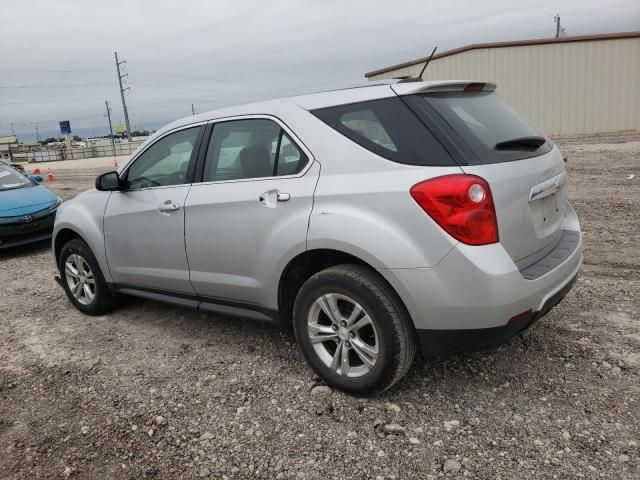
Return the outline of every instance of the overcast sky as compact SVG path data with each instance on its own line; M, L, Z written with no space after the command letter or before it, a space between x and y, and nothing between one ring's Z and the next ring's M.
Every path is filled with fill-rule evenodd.
M487 0L479 1L371 0L215 0L144 1L122 0L0 0L0 134L11 133L11 122L21 139L33 138L35 121L42 132L55 132L58 120L71 119L72 129L93 128L96 134L106 134L105 98L112 104L114 124L123 121L113 50L127 62L131 127L153 128L191 113L191 102L199 113L227 105L362 83L366 71L427 55L437 43L439 51L479 42L546 37L554 35L553 14L559 13L568 35L640 30L640 2L636 0Z

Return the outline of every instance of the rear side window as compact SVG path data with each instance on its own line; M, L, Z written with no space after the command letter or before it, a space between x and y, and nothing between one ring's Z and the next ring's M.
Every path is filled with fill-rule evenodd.
M318 118L351 140L370 151L395 162L412 165L435 166L451 166L456 164L449 154L416 115L398 97L370 101L324 108L310 111Z
M506 102L493 92L442 92L417 96L418 102L422 102L433 108L442 118L464 141L475 154L479 163L492 163L524 159L544 154L551 150L551 145L545 140L541 133L521 116ZM538 137L542 143L539 145L526 143L525 138L530 140Z

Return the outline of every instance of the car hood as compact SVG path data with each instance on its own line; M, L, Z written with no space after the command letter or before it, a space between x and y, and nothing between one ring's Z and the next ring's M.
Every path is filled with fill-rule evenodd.
M42 185L36 185L38 186L19 188L10 190L0 191L0 217L6 217L23 215L33 213L43 209L50 204L56 202L57 198L55 194Z

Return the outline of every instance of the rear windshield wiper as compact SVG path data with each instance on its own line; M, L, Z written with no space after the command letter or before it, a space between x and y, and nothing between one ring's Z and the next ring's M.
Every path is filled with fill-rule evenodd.
M535 150L540 147L546 142L545 138L538 136L531 136L529 137L523 137L509 140L497 143L494 147L494 150Z

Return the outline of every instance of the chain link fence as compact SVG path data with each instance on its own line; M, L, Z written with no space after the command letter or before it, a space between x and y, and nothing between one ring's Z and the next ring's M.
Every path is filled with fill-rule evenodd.
M15 162L28 162L30 163L81 159L101 157L126 156L131 155L143 142L131 142L127 143L119 143L95 146L68 149L38 149L19 147L10 147L10 157Z

